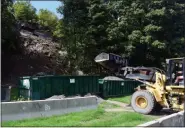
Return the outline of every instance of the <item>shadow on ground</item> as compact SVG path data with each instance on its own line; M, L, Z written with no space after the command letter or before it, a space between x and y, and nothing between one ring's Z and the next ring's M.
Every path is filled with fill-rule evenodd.
M153 115L160 116L174 114L172 113L176 113L177 112L169 109L164 108L166 109L164 109L159 112L155 112L151 114Z

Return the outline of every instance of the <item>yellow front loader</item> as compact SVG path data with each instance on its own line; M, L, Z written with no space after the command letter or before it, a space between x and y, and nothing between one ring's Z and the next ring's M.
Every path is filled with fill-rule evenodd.
M135 111L143 114L147 114L151 113L155 111L159 111L163 108L168 108L173 110L178 111L184 110L185 90L185 57L180 58L176 58L166 59L166 64L167 70L165 71L162 70L154 67L128 67L128 63L127 59L115 54L109 53L102 53L98 55L97 55L95 59L95 62L99 64L113 73L118 77L131 79L139 81L144 84L137 87L135 92L132 96L131 101L131 105L134 110Z
M175 58L173 59L167 59L167 72L165 72L159 69L155 68L144 68L142 67L138 68L133 68L129 67L129 71L125 66L124 71L127 71L126 78L133 79L137 80L143 83L143 85L141 85L136 88L136 92L132 95L131 101L131 105L135 112L141 113L143 114L147 114L160 111L163 108L168 108L176 111L180 111L184 110L185 92L185 84L184 86L185 81L184 76L185 78L185 58ZM151 76L150 79L144 79L147 78L143 76L143 74L150 76ZM142 75L135 75L137 74L142 74ZM127 72L132 72L133 73L129 73Z

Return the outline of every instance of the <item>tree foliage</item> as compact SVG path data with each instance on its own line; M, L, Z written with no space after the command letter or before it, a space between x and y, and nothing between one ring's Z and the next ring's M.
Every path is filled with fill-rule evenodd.
M70 63L71 73L74 69L85 68L85 66L81 66L85 63L86 51L85 47L89 45L85 44L88 43L88 36L87 38L86 33L88 26L87 22L88 23L89 22L88 17L88 11L87 7L88 7L87 2L83 0L78 1L68 0L64 0L63 2L63 6L58 9L58 11L62 13L65 18L63 19L64 41L64 45L67 50L68 54L68 58L70 61ZM86 63L88 61L87 59Z
M130 65L137 65L154 66L161 67L166 57L167 58L185 56L185 1L181 0L113 0L109 1L93 0L79 0L81 1L64 0L59 12L61 12L64 16L64 36L69 39L66 43L70 50L70 55L75 54L79 57L77 57L72 59L77 60L84 58L87 59L83 61L93 61L93 57L99 53L104 52L113 52L130 58ZM93 66L88 65L89 69ZM86 58L81 56L85 54ZM79 56L78 51L80 51L80 55Z
M27 1L19 1L15 2L13 6L14 10L14 12L16 20L18 20L26 22L36 22L37 20L36 9Z
M13 4L11 0L3 0L1 4L1 20L2 34L1 32L2 36L1 38L2 47L2 51L5 52L9 52L13 50L17 50L16 49L18 46L17 39L18 37L16 31L17 33L16 28L16 20L14 16L13 9Z
M58 19L56 15L50 11L46 9L40 9L38 14L39 24L45 27L47 27L51 30L54 30L57 25L58 21Z
M141 65L161 67L166 57L167 58L185 56L185 0L61 0L62 4L57 11L63 15L63 19L59 20L55 14L45 9L40 9L38 15L36 15L36 11L29 2L16 2L13 7L11 0L4 0L2 3L2 31L2 44L8 44L8 46L13 46L11 42L16 38L14 30L14 25L16 20L31 21L38 21L43 26L48 27L55 37L63 39L62 45L65 47L68 53L68 59L70 64L71 72L75 69L81 69L87 73L96 73L97 69L96 65L94 62L94 57L101 52L112 52L129 58L130 65L135 66Z
M56 25L54 29L53 30L53 36L60 39L64 38L63 24L63 20L61 19L62 20L58 20Z

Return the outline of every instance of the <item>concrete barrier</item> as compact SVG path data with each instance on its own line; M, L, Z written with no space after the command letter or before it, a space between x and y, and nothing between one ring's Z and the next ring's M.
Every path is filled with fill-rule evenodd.
M42 117L56 115L61 115L67 113L76 112L84 110L92 109L96 109L98 105L97 98L94 96L91 96L87 97L69 98L63 99L45 100L29 101L11 102L6 102L2 103L2 121L19 120L29 118Z
M138 127L149 127L147 126L156 127L181 127L185 126L184 121L184 111L180 111L182 112L175 113L161 118L153 121L148 122L144 124L138 125Z

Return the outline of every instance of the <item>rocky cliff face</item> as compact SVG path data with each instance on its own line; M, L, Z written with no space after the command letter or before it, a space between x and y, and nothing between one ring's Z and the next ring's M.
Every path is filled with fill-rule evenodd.
M2 56L2 85L6 85L17 86L17 81L19 77L24 76L31 76L36 74L40 72L44 72L46 74L64 74L68 73L65 70L67 69L66 56L67 54L65 50L62 50L62 47L58 44L60 43L53 42L51 38L46 38L42 36L37 36L30 32L25 30L21 30L20 33L20 40L22 49L21 53L12 55L7 55L7 54Z

